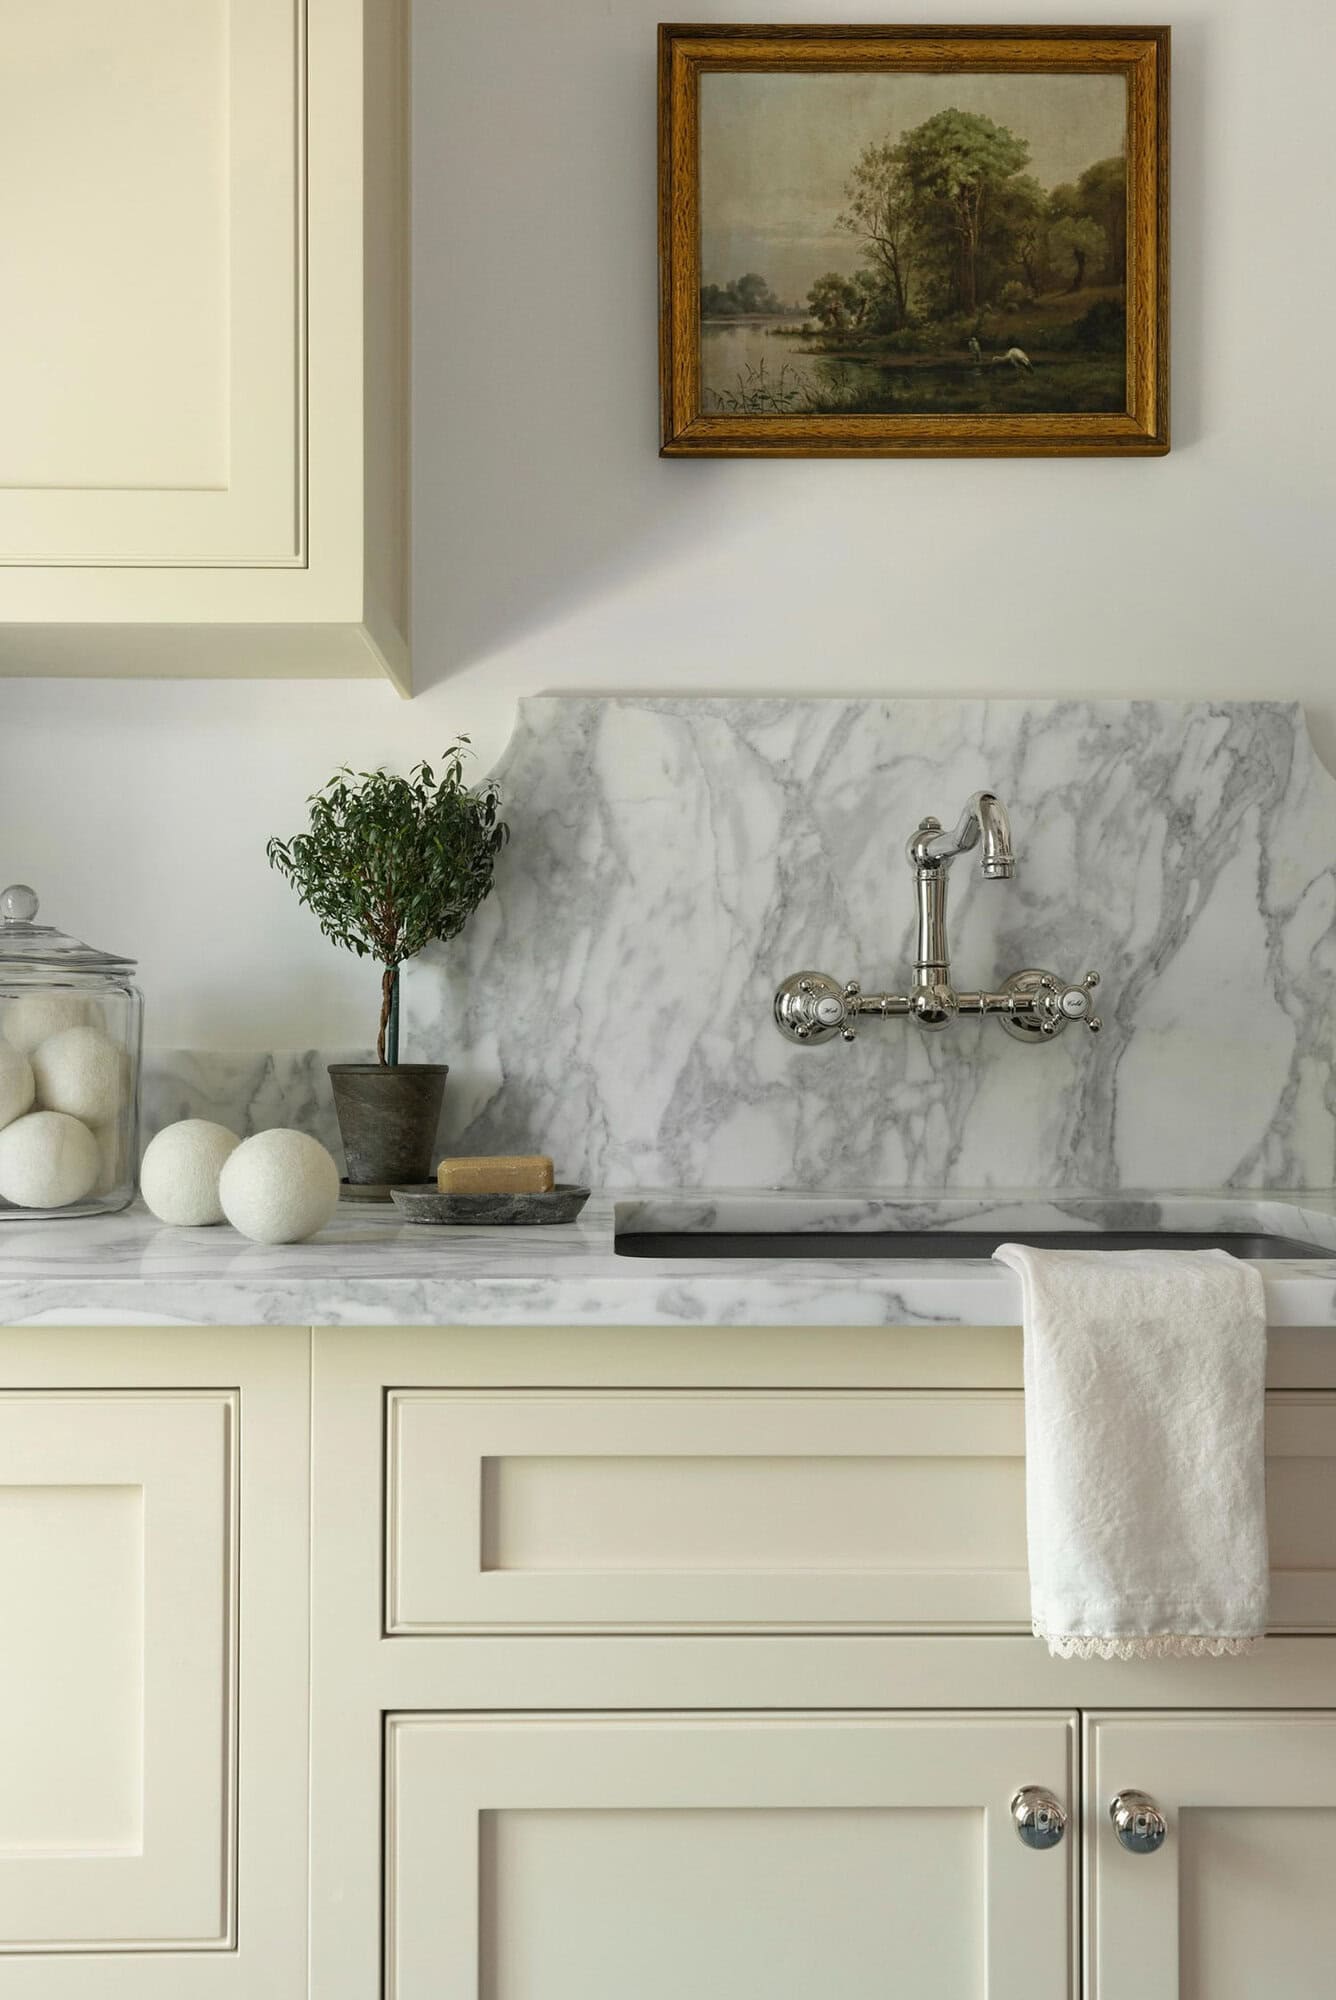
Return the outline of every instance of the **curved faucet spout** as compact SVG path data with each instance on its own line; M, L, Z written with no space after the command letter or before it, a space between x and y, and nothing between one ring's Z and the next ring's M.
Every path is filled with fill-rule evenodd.
M1011 879L1015 872L1015 859L1009 817L1001 801L989 792L980 792L971 802L979 829L982 846L980 861L981 873L987 879Z
M1015 859L1009 817L1003 804L992 791L982 790L970 797L954 830L943 831L936 820L926 820L908 842L909 857L916 870L937 871L959 855L981 845L980 868L985 879L1011 879L1015 874Z

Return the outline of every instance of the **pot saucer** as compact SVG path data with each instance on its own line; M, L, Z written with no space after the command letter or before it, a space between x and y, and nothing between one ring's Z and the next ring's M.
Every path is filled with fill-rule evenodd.
M366 1183L353 1183L345 1177L340 1181L340 1198L347 1201L363 1203L388 1203L391 1199L391 1188L389 1184Z

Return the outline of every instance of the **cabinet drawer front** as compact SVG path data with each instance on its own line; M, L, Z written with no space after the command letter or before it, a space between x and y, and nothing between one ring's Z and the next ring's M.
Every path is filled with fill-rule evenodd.
M611 1394L498 1395L400 1391L389 1398L387 1616L389 1631L696 1628L737 1629L1027 1623L1021 1399L1017 1395Z
M237 1402L233 1392L87 1392L0 1395L0 1598L5 1606L6 1635L0 1658L0 1952L227 1948L233 1941Z
M1065 2000L1071 1991L1073 1842L1035 1853L1017 1839L1008 1804L1020 1784L1047 1787L1075 1814L1074 1731L1070 1716L741 1714L517 1716L500 1719L391 1714L386 1749L385 1989L388 2000L545 1997L549 2000L811 1999L878 2000L897 1992L954 2000L1023 1994Z
M554 1630L1027 1630L1030 1622L1025 1532L1023 1401L1018 1392L493 1393L395 1389L387 1400L386 1628L391 1635ZM1272 1397L1267 1420L1275 1629L1336 1629L1336 1395L1319 1392Z

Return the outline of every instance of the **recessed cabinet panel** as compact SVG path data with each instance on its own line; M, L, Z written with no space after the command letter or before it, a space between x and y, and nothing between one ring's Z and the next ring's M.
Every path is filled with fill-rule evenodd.
M1029 1629L1022 1396L1015 1392L534 1394L400 1390L388 1397L387 1628L392 1634L557 1629ZM1273 1555L1272 1629L1336 1629L1336 1395L1307 1392L1272 1396L1268 1414L1268 1481Z
M1256 2000L1263 1995L1309 2000L1331 1993L1336 1944L1336 1715L1235 1714L1094 1716L1088 1723L1087 1853L1090 1858L1090 2000ZM1120 1847L1107 1808L1114 1793L1129 1787L1149 1792L1169 1824L1164 1845L1154 1854L1132 1854Z
M231 1393L106 1393L21 1392L0 1396L0 1600L6 1609L0 1655L0 1950L31 1952L227 1946L232 1936L235 1587L236 1403Z
M144 1490L141 1484L0 1485L0 1603L5 1608L0 1678L14 1697L0 1704L0 1866L6 1858L87 1850L111 1854L136 1852L143 1836L144 1636Z
M0 321L0 562L25 565L292 564L302 560L303 51L298 0L74 0L11 0L0 15L0 251L7 307Z
M1254 2000L1267 1992L1317 1996L1331 1985L1336 1964L1336 1803L1326 1809L1267 1807L1183 1810L1180 1814L1179 1994L1183 2000Z
M387 1996L397 2000L674 2000L807 1999L882 2000L892 1991L931 1994L934 2000L1064 2000L1071 1988L1070 1849L1033 1853L1019 1842L1007 1809L1017 1782L1043 1783L1070 1800L1072 1723L1065 1717L716 1716L467 1719L391 1716L387 1752Z

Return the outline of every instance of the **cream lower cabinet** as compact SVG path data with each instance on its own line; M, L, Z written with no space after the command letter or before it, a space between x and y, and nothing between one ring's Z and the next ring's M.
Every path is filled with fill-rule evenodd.
M0 1991L5 2000L831 2000L1331 2000L1336 1952L1336 1642L1331 1632L1332 1337L1274 1342L1272 1529L1279 1632L1246 1660L1054 1662L1024 1628L1018 1347L1006 1330L742 1329L57 1328L0 1332ZM1120 1845L1108 1805L1126 1790L1150 1794L1168 1829L1155 1853ZM1010 1810L1025 1786L1049 1791L1069 1817L1056 1847L1027 1847Z
M9 2000L279 2000L305 1993L306 1627L309 1336L301 1332L63 1329L0 1332L0 1992Z
M1027 1631L1020 1351L1014 1331L988 1329L322 1329L313 1352L312 1993L320 2000L818 2000L1329 2000L1336 1989L1336 1673L1336 1342L1327 1334L1275 1336L1268 1439L1276 1636L1246 1660L1055 1662ZM1138 1856L1118 1845L1108 1802L1130 1788L1152 1794L1169 1822L1165 1846ZM1070 1815L1062 1842L1041 1852L1024 1845L1009 1811L1018 1788L1045 1787Z
M1330 2000L1336 1982L1336 1714L1132 1714L1092 1715L1086 1723L1089 2000ZM1129 1788L1149 1793L1168 1825L1164 1844L1154 1853L1130 1853L1120 1846L1108 1808L1113 1796Z
M1032 1852L1019 1842L1008 1803L1020 1781L1071 1794L1075 1724L1072 1717L736 1715L612 1715L492 1718L392 1715L387 1735L387 2000L681 2000L811 2000L815 1994L874 2000L901 1989L949 2000L1067 1994L1071 1959L1071 1848Z

